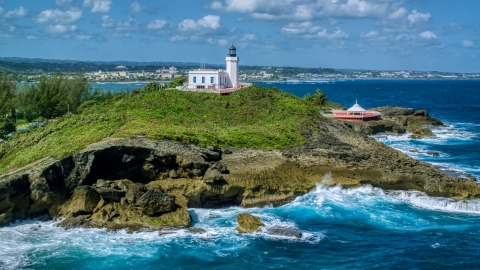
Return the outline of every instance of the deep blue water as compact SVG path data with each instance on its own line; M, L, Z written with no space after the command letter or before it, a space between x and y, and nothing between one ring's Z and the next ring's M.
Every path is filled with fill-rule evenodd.
M480 178L480 120L480 80L347 80L349 81L293 82L257 83L263 86L274 86L301 97L307 93L311 93L320 87L331 101L337 102L347 107L352 106L357 101L364 109L390 105L420 109L427 109L430 115L443 121L448 126L432 129L437 136L431 139L419 140L410 140L407 134L403 136L376 136L377 139L405 153L418 159L451 169L466 172ZM439 152L440 157L433 157L425 154L429 151ZM413 153L408 150L418 149L420 153Z
M377 269L480 269L480 200L454 201L448 199L429 197L419 192L407 191L390 193L368 186L348 190L337 187L326 187L319 184L315 190L282 207L245 209L237 207L221 209L191 209L195 227L206 229L206 233L198 234L182 231L169 235L160 236L155 232L130 234L124 232L112 233L95 229L76 229L67 231L56 227L54 222L25 221L0 229L0 269L248 269L282 268L287 269L356 269L360 268ZM439 118L450 126L434 130L437 138L411 141L405 136L384 136L377 139L410 155L409 148L441 152L440 158L415 153L416 158L472 174L478 175L480 122L480 81L342 81L269 84L301 96L320 87L331 100L350 106L357 100L364 109L388 104L429 110L432 116ZM235 215L246 211L259 216L267 227L281 225L303 231L303 237L299 239L272 236L261 232L249 236L236 233ZM208 218L211 213L217 218Z

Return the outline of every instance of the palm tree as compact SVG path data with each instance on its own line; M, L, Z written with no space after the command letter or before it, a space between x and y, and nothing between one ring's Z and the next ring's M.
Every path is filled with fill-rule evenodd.
M313 94L306 94L304 97L305 101L309 102L315 105L322 106L326 104L328 99L327 100L327 96L325 95L321 89L317 89Z

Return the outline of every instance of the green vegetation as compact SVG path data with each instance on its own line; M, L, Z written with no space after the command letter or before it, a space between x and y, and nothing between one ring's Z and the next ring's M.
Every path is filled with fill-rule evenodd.
M325 112L329 111L332 109L345 109L343 108L345 107L340 104L329 101L328 100L327 96L325 95L321 89L317 89L313 94L306 94L303 99L307 102L313 105L318 107Z
M338 103L333 102L329 101L327 101L322 107L322 109L338 109L340 110L345 108L344 106Z
M176 88L178 86L182 86L183 84L188 82L188 79L182 76L180 76L175 78L165 87L168 88Z
M0 139L5 140L3 139L7 139L6 136L8 134L15 131L16 129L15 123L14 123L12 119L8 118L0 118Z
M49 119L61 116L69 112L74 113L81 107L82 103L87 101L100 102L114 96L111 92L101 92L100 89L93 90L88 81L82 73L70 74L63 74L59 73L50 77L42 76L38 82L33 84L25 83L22 84L15 98L15 104L18 111L18 115L25 119L31 121L40 117Z
M3 141L8 133L15 131L16 114L15 107L16 82L14 80L14 76L4 73L0 80L0 139Z
M83 110L85 106L89 106L95 103L100 103L115 96L110 92L104 92L99 89L92 89L83 73L67 74L57 73L50 77L45 75L40 77L38 83L27 83L29 82L18 83L15 75L4 73L0 78L0 121L7 121L3 118L7 118L16 123L17 117L27 121L31 121L40 118L45 118L49 119L61 116L69 112L76 113L79 109ZM88 101L91 103L83 104Z
M318 132L317 120L321 117L315 107L299 98L275 88L266 89L258 86L253 86L235 92L227 96L206 93L190 92L175 90L149 91L142 90L136 93L119 95L100 104L94 104L85 107L81 113L62 116L43 127L39 127L15 134L9 142L0 146L0 172L20 167L46 156L62 158L82 149L88 145L110 136L117 137L129 137L139 135L158 140L167 139L181 142L185 140L188 144L223 146L263 148L269 149L304 143L303 132Z
M325 95L321 89L317 89L313 94L306 94L304 97L305 101L318 106L322 106L326 104L328 100L326 95Z

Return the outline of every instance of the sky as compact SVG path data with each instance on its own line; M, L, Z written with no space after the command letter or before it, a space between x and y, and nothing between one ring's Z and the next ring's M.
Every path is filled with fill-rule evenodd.
M0 57L16 57L92 61L138 61L143 62L158 61L224 63L229 47L235 44L241 65L316 67L344 69L403 70L464 72L475 73L480 72L480 0L264 0L89 0L0 0Z

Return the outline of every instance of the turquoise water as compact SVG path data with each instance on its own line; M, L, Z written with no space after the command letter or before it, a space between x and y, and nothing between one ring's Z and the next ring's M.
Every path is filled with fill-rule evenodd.
M371 269L451 269L478 269L480 265L480 200L454 202L448 199L429 197L419 192L405 191L390 193L368 186L348 190L318 185L315 190L284 206L247 209L236 207L221 209L191 209L190 213L194 221L194 227L206 229L206 233L196 234L186 231L160 236L154 232L128 234L124 232L110 233L97 229L77 229L66 231L55 226L55 222L24 221L0 229L0 269L248 269L317 269L321 268L344 269L366 268ZM473 174L478 174L480 121L480 81L331 81L327 82L285 83L270 84L300 96L321 87L330 98L348 106L357 100L365 108L389 104L426 109L435 117L445 120L447 127L434 130L437 138L413 141L404 136L384 136L377 139L408 154L409 147L441 152L439 158L416 154L416 158ZM234 216L245 211L259 216L267 227L279 225L300 230L304 233L301 239L275 236L260 232L250 235L240 235L234 229L237 225Z
M149 82L123 82L119 83L103 82L96 82L89 84L91 85L93 89L95 89L99 88L105 91L118 92L130 92L138 88L143 88Z

